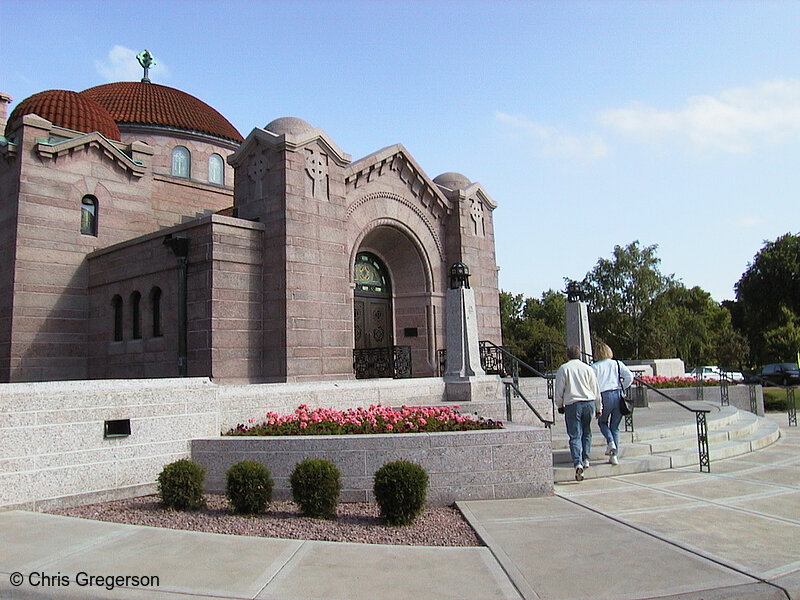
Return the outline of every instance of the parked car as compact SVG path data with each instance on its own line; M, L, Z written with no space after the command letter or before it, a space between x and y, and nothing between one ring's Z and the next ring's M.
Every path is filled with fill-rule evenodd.
M787 386L800 384L800 369L797 363L775 363L766 365L762 370L760 376L763 385L771 384Z
M729 381L739 383L744 381L745 377L741 372L724 370L717 366L707 366L699 366L684 374L684 377L689 378L697 378L698 374L701 373L704 381L719 381L723 377Z

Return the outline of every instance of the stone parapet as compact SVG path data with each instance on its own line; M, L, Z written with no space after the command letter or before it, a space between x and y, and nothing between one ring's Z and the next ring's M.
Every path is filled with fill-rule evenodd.
M368 501L373 499L374 474L386 461L407 460L422 466L429 475L428 502L433 505L448 505L457 500L519 498L553 494L551 438L548 430L511 424L506 429L463 432L325 436L244 437L221 437L193 440L191 444L191 458L206 467L206 491L221 492L225 491L225 472L234 464L243 460L255 460L268 466L275 484L274 497L282 499L292 498L289 479L296 463L308 458L318 458L332 461L342 473L342 501Z

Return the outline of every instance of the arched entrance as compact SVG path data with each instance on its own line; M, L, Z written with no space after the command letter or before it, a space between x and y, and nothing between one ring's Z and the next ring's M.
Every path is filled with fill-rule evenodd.
M393 343L394 345L391 282L387 268L379 258L370 252L359 252L356 257L353 274L354 284L354 340L355 344L354 361L356 378L394 377Z
M383 347L392 345L393 339L391 284L387 270L379 258L368 252L359 252L354 265L354 310L355 348L359 349Z

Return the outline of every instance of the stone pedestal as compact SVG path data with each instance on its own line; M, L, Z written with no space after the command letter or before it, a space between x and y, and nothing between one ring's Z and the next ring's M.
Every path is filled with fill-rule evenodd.
M464 402L484 399L492 393L488 388L496 389L497 377L487 377L481 366L477 325L477 315L474 291L469 288L462 287L447 290L446 305L447 329L446 333L447 367L444 377L446 388L446 396L448 401Z
M577 345L585 355L593 356L591 336L589 325L588 310L588 305L582 301L568 301L566 305L566 340L567 346Z

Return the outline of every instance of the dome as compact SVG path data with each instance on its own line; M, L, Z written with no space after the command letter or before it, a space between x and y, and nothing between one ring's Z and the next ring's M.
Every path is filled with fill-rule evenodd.
M287 134L297 135L311 131L315 128L303 119L295 117L282 117L274 120L265 126L265 129L278 135Z
M118 126L108 111L96 102L73 91L61 90L48 90L33 95L20 102L11 113L6 128L6 134L11 133L19 124L23 116L29 114L35 114L51 122L56 126L76 131L87 133L97 131L107 138L119 141L121 136Z
M447 172L439 175L433 179L433 182L441 186L454 190L464 189L471 184L470 180L462 174L455 172Z
M115 82L94 87L79 93L84 97L95 101L105 108L117 123L167 127L190 132L197 132L241 143L243 138L233 125L217 111L205 103L191 95L176 89L156 84L143 82Z

